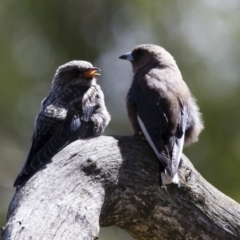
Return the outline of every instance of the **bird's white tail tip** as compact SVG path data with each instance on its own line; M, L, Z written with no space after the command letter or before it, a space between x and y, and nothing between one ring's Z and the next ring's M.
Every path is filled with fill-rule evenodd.
M166 173L162 172L161 175L162 184L164 185L172 183L180 185L179 184L179 177L177 172L173 177L169 175Z

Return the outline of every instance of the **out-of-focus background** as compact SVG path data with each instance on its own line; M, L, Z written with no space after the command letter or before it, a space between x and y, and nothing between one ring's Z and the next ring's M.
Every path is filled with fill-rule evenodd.
M190 148L183 151L189 157L199 172L211 183L224 193L239 202L240 198L240 49L240 1L236 0L221 1L211 0L194 1L190 0L177 1L169 0L134 1L125 0L117 1L107 0L57 1L3 0L0 4L0 225L4 226L8 205L14 193L13 182L20 170L29 147L35 117L39 109L41 100L48 94L54 72L58 66L71 60L76 59L88 60L102 69L102 75L98 80L105 94L107 107L113 118L105 134L132 134L126 115L124 99L130 83L131 71L130 63L118 60L118 56L131 50L135 45L143 43L152 43L160 45L167 49L176 59L185 80L197 99L204 117L205 129L200 138L199 142ZM107 229L102 229L101 235L102 239L127 239L126 234L115 228Z

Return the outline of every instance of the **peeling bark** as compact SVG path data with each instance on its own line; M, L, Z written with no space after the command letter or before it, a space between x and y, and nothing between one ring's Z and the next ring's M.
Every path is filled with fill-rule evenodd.
M68 146L53 158L51 162L41 169L15 194L9 207L8 221L2 236L4 240L39 239L54 240L63 239L82 239L91 240L97 238L99 231L99 226L117 226L122 228L138 240L148 239L175 239L218 239L240 239L240 205L219 191L203 179L186 157L182 156L182 165L179 172L182 187L173 184L167 185L166 189L159 188L158 181L159 176L157 159L146 142L135 137L115 136L102 136L97 138L76 141Z

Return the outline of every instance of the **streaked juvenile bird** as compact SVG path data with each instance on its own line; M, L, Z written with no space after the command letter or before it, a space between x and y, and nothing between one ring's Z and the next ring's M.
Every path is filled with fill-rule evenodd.
M185 82L183 81L181 73L173 57L163 48L157 45L143 44L134 48L132 52L123 55L118 58L131 61L133 71L133 78L132 83L127 95L126 100L128 115L130 122L135 134L143 134L158 158L159 160L160 176L159 180L161 185L173 183L179 184L178 170L182 152L183 146L190 145L198 140L198 136L204 127L202 121L198 106L189 89Z
M93 67L91 63L84 61L71 61L59 67L54 76L51 89L49 95L42 101L40 110L36 118L32 142L29 152L22 169L19 175L15 181L14 186L21 186L36 172L38 168L48 161L63 148L68 144L74 140L97 136L103 133L110 120L110 116L105 105L103 92L100 87L96 82L96 76L100 75L99 68Z

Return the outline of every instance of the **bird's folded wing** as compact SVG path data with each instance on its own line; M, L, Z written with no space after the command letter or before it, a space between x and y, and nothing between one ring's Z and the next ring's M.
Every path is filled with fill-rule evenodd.
M130 94L131 100L134 105L137 116L138 121L144 135L150 145L159 159L161 164L161 170L165 170L169 163L169 154L167 148L166 148L162 139L162 135L166 130L168 125L168 121L166 116L159 105L159 96L154 89L152 89L145 85L139 83L139 81L135 80L130 90Z
M161 170L164 170L168 164L169 160L169 155L167 150L162 140L162 135L166 130L168 122L166 117L159 105L155 105L149 102L148 101L145 97L141 91L141 93L137 90L135 88L135 91L132 91L136 94L134 96L136 101L135 103L138 121L144 135L150 145L159 159L161 164Z
M14 186L20 185L25 182L29 175L33 174L36 170L36 169L49 160L68 144L77 138L85 138L91 135L94 127L92 122L81 121L79 117L72 116L68 116L64 121L57 129L53 135L40 151L31 159L29 163L25 165L23 172L19 175L14 184Z
M159 159L162 166L162 171L166 168L169 163L169 154L167 149L166 148L162 139L162 134L166 131L167 125L168 124L167 119L165 115L159 106L152 105L152 104L145 101L140 101L140 102L136 104L137 116L139 124L144 134L144 135L152 148Z

